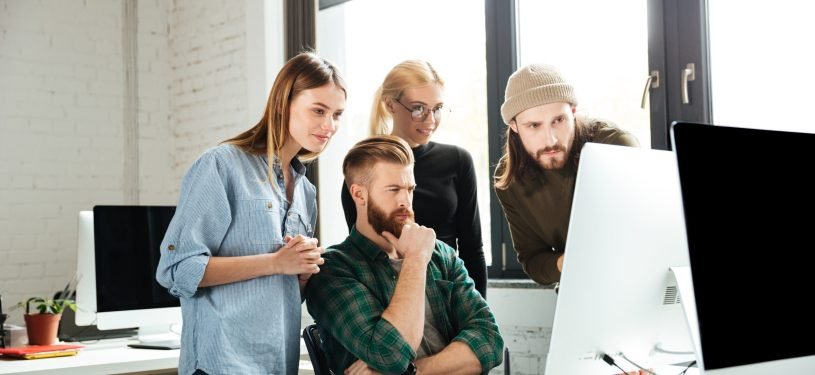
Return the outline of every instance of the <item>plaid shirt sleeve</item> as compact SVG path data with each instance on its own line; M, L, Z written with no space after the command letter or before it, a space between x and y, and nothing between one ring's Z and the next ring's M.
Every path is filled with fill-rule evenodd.
M308 309L320 327L338 340L350 354L363 361L371 368L384 373L402 373L416 357L416 353L409 345L394 326L380 316L386 307L375 297L365 281L375 280L370 269L359 263L364 261L349 258L341 251L334 250L325 253L326 265L321 271L310 279L306 292ZM327 353L334 366L348 366L352 363L337 363L342 355L338 353Z
M474 282L468 275L462 260L456 256L453 249L443 244L445 254L450 263L447 272L448 280L453 281L454 288L451 294L451 309L453 316L449 317L459 330L453 341L459 341L468 345L481 363L482 373L487 374L493 368L502 363L504 343L493 315L486 302L474 287Z

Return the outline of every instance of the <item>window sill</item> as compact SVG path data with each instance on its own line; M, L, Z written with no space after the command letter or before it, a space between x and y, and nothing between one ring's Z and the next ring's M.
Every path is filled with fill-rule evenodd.
M545 285L538 284L530 279L488 279L488 288L505 289L555 289L557 283Z

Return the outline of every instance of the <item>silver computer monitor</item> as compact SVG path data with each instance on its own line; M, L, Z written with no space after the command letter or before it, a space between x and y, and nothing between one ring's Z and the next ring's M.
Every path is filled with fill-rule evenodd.
M815 374L815 309L810 298L814 286L815 244L813 234L815 226L815 152L815 134L798 133L689 123L674 123L670 134L677 161L683 201L691 272L701 346L701 360L704 373L709 375L798 374Z
M637 369L626 358L646 368L692 361L694 356L687 323L670 267L688 265L678 179L674 157L671 152L588 143L582 150L576 182L562 275L556 307L549 352L546 361L546 374L614 374L620 371L600 359L602 354L609 354L620 367L628 371Z

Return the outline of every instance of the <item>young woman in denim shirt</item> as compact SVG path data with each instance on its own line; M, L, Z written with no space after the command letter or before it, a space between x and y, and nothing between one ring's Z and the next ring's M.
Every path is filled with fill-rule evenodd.
M313 237L317 214L316 189L305 177L305 166L301 163L317 158L337 130L346 100L346 85L335 65L313 53L306 52L294 57L285 64L274 82L263 117L257 125L207 151L196 160L183 179L176 212L162 243L157 280L181 301L183 323L179 374L296 374L298 370L301 291L309 277L320 270L323 249Z

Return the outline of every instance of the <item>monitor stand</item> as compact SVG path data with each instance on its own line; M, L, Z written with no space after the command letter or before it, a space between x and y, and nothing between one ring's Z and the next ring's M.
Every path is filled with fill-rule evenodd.
M180 340L169 340L167 341L155 341L144 343L127 344L129 347L143 349L171 350L176 349L180 349Z
M696 355L697 365L701 365L701 345L698 324L697 311L695 305L695 297L690 269L690 266L675 266L670 268L671 273L673 274L676 281L681 301L692 343L694 351Z
M76 325L75 320L75 312L70 309L65 309L59 324L58 331L58 338L63 341L70 342L84 342L96 340L100 340L118 338L133 337L137 335L137 329L133 328L106 330L98 330L95 324L80 326Z
M180 347L180 332L173 331L171 327L161 326L159 327L151 326L149 327L141 327L140 326L138 336L139 343L129 344L128 346L133 348L166 350L179 349Z

